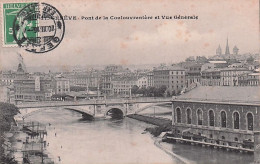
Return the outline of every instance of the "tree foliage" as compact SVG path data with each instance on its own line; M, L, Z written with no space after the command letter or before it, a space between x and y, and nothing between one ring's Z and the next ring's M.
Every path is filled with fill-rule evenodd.
M158 88L149 86L150 87L145 88L147 87L143 87L139 88L139 87L135 85L135 87L134 85L131 89L131 91L133 95L138 94L149 97L161 97L165 96L165 94L167 87L164 85Z

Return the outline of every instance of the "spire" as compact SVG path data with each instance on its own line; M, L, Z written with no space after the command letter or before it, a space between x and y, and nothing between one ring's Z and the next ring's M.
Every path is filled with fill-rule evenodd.
M226 48L225 55L230 55L228 42L228 36L227 39Z

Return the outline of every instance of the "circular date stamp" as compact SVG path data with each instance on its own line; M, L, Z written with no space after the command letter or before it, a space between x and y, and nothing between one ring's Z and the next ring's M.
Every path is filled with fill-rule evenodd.
M13 25L13 35L14 39L19 46L24 48L27 51L35 53L44 53L52 50L56 48L61 42L64 36L65 30L65 26L63 18L59 11L54 7L46 3L32 3L29 4L19 11L14 20Z

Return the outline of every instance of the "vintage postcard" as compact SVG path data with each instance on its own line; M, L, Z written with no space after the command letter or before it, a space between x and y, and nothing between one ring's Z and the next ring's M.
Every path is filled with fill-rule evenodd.
M260 163L260 120L259 23L259 0L221 0L217 1L207 0L129 0L0 0L0 153L0 163L7 164L152 164L220 164L224 163L231 164Z

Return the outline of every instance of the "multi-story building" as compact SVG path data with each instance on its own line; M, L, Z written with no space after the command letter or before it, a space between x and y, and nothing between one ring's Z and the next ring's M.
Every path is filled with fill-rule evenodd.
M256 73L246 73L238 76L238 85L241 86L259 86L260 78L260 73L258 72L254 72Z
M248 85L251 86L259 86L260 78L260 73L258 72L256 73L250 73L248 76Z
M178 66L171 66L165 67L167 66L162 66L153 70L154 78L154 86L158 88L162 86L166 86L167 87L167 91L174 95L180 93L181 91L185 86L185 69L182 68Z
M238 76L246 73L250 73L251 71L246 68L224 68L223 70L222 68L220 73L221 79L221 85L226 86L238 86Z
M153 71L151 71L147 73L147 82L148 82L147 86L150 87L154 86L154 78Z
M54 78L55 88L55 94L64 94L70 92L70 83L69 79L68 79L61 75L59 75Z
M53 93L53 87L51 78L42 77L38 76L31 76L27 78L18 78L14 80L14 101L37 101L41 101L50 100Z
M111 83L113 76L114 78L115 73L121 72L123 71L123 67L122 66L114 65L108 65L110 66L106 66L106 67L102 73L101 78L102 76L102 84L101 89L102 87L102 92L107 95L109 95L113 94L113 92L112 81Z
M0 77L0 79L1 85L5 85L8 86L12 85L15 77L15 72L11 71L6 71L4 72L5 71L1 72Z
M135 76L121 76L119 77L120 76L113 78L111 81L113 88L113 94L126 95L130 95L130 91L131 89L134 85L138 85L138 78Z
M192 85L194 83L201 83L201 68L203 64L199 64L195 63L194 64L187 66L186 75L186 87L190 87L190 85Z
M212 69L208 69L201 72L201 85L204 86L220 86L221 82L220 77L220 70L222 69L216 68L210 68Z
M139 78L138 78L137 82L137 86L140 88L144 87L145 88L149 87L148 86L148 77L147 76L143 76Z
M254 133L260 130L260 116L259 96L255 96L259 94L259 87L228 87L218 86L210 87L200 86L184 94L173 100L173 116L172 121L174 138L177 140L187 139L185 140L192 143L197 141L217 147L225 146L225 148L234 149L241 148L253 150L255 140Z
M94 87L98 87L100 85L101 81L101 74L99 72L95 71L92 71L88 72L76 72L70 73L66 75L64 75L67 79L68 77L71 86L79 86Z

